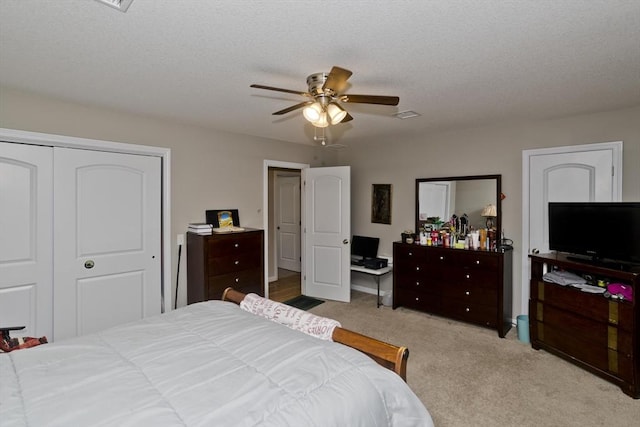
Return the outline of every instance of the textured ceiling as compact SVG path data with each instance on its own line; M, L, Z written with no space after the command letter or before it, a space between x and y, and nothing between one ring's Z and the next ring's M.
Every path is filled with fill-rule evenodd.
M331 143L380 139L396 141L415 135L505 121L543 119L640 105L640 0L594 0L484 1L480 0L348 1L134 0L126 14L89 0L0 0L0 84L124 111L177 120L226 131L300 143L313 143L314 130L303 118L300 110L279 117L270 114L304 100L298 96L249 88L252 83L306 91L306 76L338 65L353 71L349 93L400 96L398 107L346 104L353 121L328 128L327 135ZM422 116L401 121L392 114L412 109Z

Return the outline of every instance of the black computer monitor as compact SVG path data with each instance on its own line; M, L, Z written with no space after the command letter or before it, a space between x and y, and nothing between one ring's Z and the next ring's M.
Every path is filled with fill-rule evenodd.
M379 238L375 237L370 237L360 236L354 235L352 239L351 246L351 255L355 257L368 258L375 258L377 257L379 242Z

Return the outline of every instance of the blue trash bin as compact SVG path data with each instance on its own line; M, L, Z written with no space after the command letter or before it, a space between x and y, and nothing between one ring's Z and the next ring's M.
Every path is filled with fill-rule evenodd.
M524 343L530 343L529 328L529 319L528 315L517 315L517 330L518 340Z

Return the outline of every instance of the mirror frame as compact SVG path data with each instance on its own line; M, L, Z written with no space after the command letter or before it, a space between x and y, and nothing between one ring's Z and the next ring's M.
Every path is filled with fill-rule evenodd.
M419 216L420 212L419 205L419 191L420 183L427 182L458 181L483 180L495 179L496 183L496 204L497 216L495 220L495 229L496 229L498 238L500 239L502 235L502 214L501 203L502 199L501 184L501 174L494 174L490 175L481 175L461 176L449 177L427 178L420 178L416 179L415 188L415 233L420 234L419 222L420 224Z

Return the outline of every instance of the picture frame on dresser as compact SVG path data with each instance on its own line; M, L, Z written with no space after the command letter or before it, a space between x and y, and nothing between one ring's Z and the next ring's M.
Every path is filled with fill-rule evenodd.
M206 223L212 224L213 228L236 227L240 227L239 214L238 209L220 209L216 210L206 210L205 215Z

